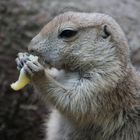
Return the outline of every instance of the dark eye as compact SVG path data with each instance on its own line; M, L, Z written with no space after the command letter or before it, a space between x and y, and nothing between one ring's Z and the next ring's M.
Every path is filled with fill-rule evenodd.
M78 31L74 30L66 29L68 30L64 30L59 34L59 38L66 38L67 39L73 37L77 34Z

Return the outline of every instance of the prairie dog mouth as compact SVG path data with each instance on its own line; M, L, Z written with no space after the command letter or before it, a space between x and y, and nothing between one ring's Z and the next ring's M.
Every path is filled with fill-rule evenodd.
M59 81L60 80L64 77L65 73L65 70L64 69L58 70L57 68L53 67L49 68L46 68L45 71L46 72L55 79Z
M59 61L55 62L50 60L47 60L40 56L38 61L40 61L38 62L46 68L44 69L48 69L49 71L49 72L53 73L58 73L59 70L60 71L65 71L64 68L65 68L64 65L62 65ZM51 72L51 71L52 71L53 72ZM56 71L57 71L57 72L56 72Z
M63 66L57 63L57 64L52 62L40 59L40 63L45 67L45 72L46 72L56 80L58 81L62 79L63 78L65 74L65 70L64 70Z
M63 66L60 62L48 61L45 60L43 66L44 64L45 68L47 68L52 69L50 68L55 68L59 70L65 69L64 68L64 64Z

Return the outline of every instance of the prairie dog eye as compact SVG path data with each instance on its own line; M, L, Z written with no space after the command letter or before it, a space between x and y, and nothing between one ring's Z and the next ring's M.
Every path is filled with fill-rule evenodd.
M60 33L58 37L61 38L68 39L73 37L79 32L77 30L67 29L65 30L64 30Z

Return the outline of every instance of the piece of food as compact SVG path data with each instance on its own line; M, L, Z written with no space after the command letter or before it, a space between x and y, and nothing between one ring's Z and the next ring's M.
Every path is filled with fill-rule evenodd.
M20 72L19 78L17 82L16 80L16 82L11 84L11 88L15 90L20 90L21 89L30 82L30 80L25 73L24 68L22 68Z
M20 74L18 80L14 83L11 84L11 88L15 90L16 90L16 91L21 89L29 83L30 83L30 79L29 78L26 74L24 70L24 69L23 67L20 71ZM29 56L30 60L34 61L38 60L38 57L36 56L31 55Z

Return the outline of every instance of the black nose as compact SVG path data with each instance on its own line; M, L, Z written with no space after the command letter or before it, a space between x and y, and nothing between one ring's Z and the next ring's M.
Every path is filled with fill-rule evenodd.
M28 47L28 52L31 54L36 55L35 45L31 43L30 43Z
M28 48L28 52L33 55L39 55L39 53L36 49L30 48Z
M39 34L35 36L31 41L28 47L28 51L32 54L37 54L39 52L39 48L38 48L40 44L40 43L43 39L41 35Z
M41 49L43 46L44 45L41 45L45 43L41 43L47 40L45 39L40 35L42 34L39 34L35 36L31 41L28 47L29 54L30 53L34 55L41 55L42 51L41 53Z
M35 51L31 49L30 51L29 49L29 53L35 55L37 53Z
M34 51L35 51L33 47L34 46L31 42L28 47L28 52L30 53L34 53Z
M28 47L28 52L32 54L35 54L36 53L37 43L34 41L32 39Z

